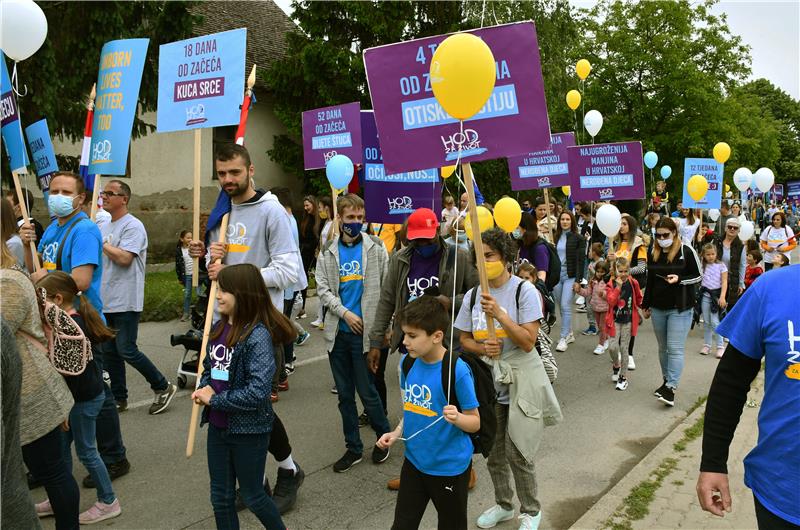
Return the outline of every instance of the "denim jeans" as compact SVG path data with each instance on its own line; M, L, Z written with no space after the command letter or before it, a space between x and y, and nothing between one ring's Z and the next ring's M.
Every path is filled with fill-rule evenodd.
M64 456L68 469L72 471L71 445L74 440L77 457L89 473L96 485L98 500L106 504L111 504L116 497L114 493L107 468L101 458L96 445L96 423L105 400L105 393L100 393L92 400L81 402L76 402L70 412L69 419L70 429L64 433Z
M117 334L115 339L105 342L101 346L105 359L106 369L111 377L111 389L117 401L127 400L128 395L125 366L126 362L135 368L149 383L153 391L164 391L168 386L168 381L149 359L139 349L136 343L137 339L140 312L121 312L119 313L105 313L107 324L110 328L115 329Z
M192 298L192 275L185 275L184 282L184 291L183 314L188 315L190 314ZM201 288L198 284L198 286L195 290L196 295L199 297L201 293Z
M123 443L118 412L114 396L109 386L104 383L104 402L96 423L96 438L98 449L102 459L106 465L114 464L126 459L126 449ZM93 354L94 359L100 370L104 371L104 355L98 347L93 347Z
M43 483L55 515L56 530L72 529L77 530L79 526L79 491L77 483L67 467L64 455L64 448L61 428L57 427L47 434L22 447L23 459L28 469L34 477Z
M711 313L711 295L708 293L704 293L701 302L702 313L704 322L704 345L714 346L713 345L715 341L718 347L724 347L724 338L716 333L716 329L720 322L719 317L719 311L715 313Z
M360 455L363 451L363 445L359 433L358 414L355 399L355 392L358 392L373 429L378 437L390 431L390 426L368 368L363 350L363 337L349 332L338 330L333 348L329 354L330 365L338 393L338 407L342 417L343 431L347 450Z
M554 287L553 292L556 303L560 306L561 326L560 337L565 338L572 332L571 321L573 309L573 299L574 295L573 290L575 279L567 276L566 268L562 267L559 283Z
M242 500L267 530L286 530L280 515L272 499L265 492L263 482L270 433L258 434L233 434L209 424L207 443L207 454L210 482L210 496L217 528L221 530L239 529L239 520L236 508L236 484L238 480Z
M691 325L693 314L693 309L679 311L675 309L665 310L651 308L651 316L659 350L659 359L663 376L666 380L667 386L673 389L677 388L683 368L685 344Z

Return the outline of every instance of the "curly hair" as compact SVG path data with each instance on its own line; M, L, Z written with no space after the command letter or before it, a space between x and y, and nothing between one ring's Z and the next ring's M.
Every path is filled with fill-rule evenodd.
M509 234L497 227L484 231L481 235L482 242L498 253L506 264L511 264L515 262L517 253L517 248Z

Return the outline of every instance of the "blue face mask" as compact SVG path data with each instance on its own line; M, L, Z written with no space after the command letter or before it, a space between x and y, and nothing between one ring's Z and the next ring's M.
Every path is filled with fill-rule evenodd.
M416 251L424 258L430 258L435 255L439 248L438 244L434 243L429 244L416 246Z
M61 218L66 217L73 213L76 209L73 205L73 197L57 194L50 194L48 198L48 206L51 213L57 217Z
M342 232L350 237L355 237L360 234L362 229L363 223L359 222L355 222L353 223L342 223Z
M457 238L460 243L466 242L467 241L467 237L466 233L462 232L460 232Z

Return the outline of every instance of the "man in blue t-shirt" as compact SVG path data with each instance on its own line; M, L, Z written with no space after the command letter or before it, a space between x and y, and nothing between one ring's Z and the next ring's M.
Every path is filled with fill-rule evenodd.
M363 446L359 433L359 422L355 399L355 391L360 396L370 423L378 438L390 430L386 413L368 369L365 355L369 348L369 338L365 333L372 325L379 301L382 283L388 266L388 254L380 239L362 232L365 211L363 199L353 194L348 194L338 199L337 208L341 236L335 236L322 248L318 257L316 274L318 295L322 304L327 307L324 330L331 368L336 386L347 451L333 466L334 472L344 472L362 460ZM374 446L372 454L373 464L383 463L389 456L389 450Z
M705 416L702 459L697 486L698 498L703 509L719 516L731 510L732 501L730 496L727 473L728 450L751 384L765 360L764 396L758 418L759 437L757 445L744 460L745 484L753 491L758 528L800 528L800 401L800 313L797 309L794 291L787 287L800 285L800 265L794 265L765 274L747 290L717 329L718 334L729 338L730 343L717 369L709 393Z
M28 241L35 241L35 230L28 222L21 227L20 236L25 243L26 261L29 270L33 270L34 259L41 262L42 268L30 276L34 284L51 271L61 270L70 274L78 288L91 303L102 317L104 309L100 294L102 271L102 238L100 230L81 209L86 199L86 192L82 178L78 175L68 172L57 172L51 180L48 201L49 210L56 218L45 231L38 245L39 255L33 256ZM128 473L130 468L122 438L117 407L112 393L108 385L104 385L105 400L97 420L97 435L98 449L112 480ZM99 348L92 348L96 363L103 369L103 356ZM84 487L96 487L88 474L83 481Z

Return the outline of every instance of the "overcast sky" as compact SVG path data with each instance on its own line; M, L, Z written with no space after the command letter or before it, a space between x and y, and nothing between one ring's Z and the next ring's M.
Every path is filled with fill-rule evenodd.
M755 0L723 0L714 7L713 11L717 14L727 13L729 27L732 33L741 37L744 43L751 47L752 78L766 78L789 94L796 100L800 100L800 0L767 1ZM291 0L276 0L276 2L287 14L291 14ZM569 0L573 5L585 7L592 4L592 0Z

